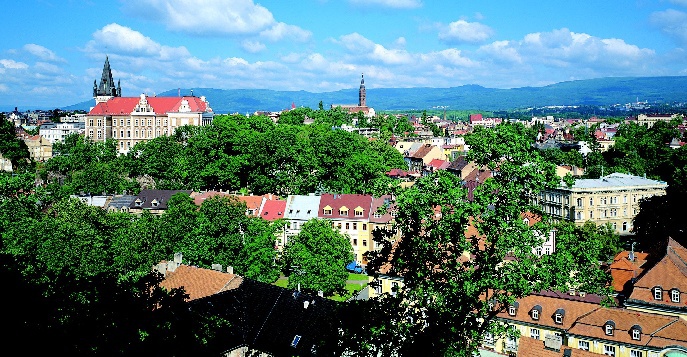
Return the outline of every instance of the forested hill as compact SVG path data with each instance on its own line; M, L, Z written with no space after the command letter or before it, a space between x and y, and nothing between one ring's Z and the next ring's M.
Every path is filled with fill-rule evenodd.
M638 101L659 102L681 102L686 100L687 76L675 76L671 77L632 77L604 78L563 82L542 87L527 87L508 89L496 89L473 85L448 88L367 88L367 103L378 111L383 110L425 109L437 106L447 106L451 109L465 109L498 110L555 105L605 105L629 103ZM258 110L265 111L277 111L290 108L292 104L314 108L322 101L326 108L333 104L356 104L358 99L358 88L330 92L316 93L304 91L276 91L264 89L235 89L189 88L179 90L184 95L189 95L192 91L195 96L206 96L215 112L220 113L251 113ZM79 109L88 110L93 104L92 99L61 109L72 110ZM178 88L158 94L160 96L177 96ZM139 95L132 93L125 93L125 95Z

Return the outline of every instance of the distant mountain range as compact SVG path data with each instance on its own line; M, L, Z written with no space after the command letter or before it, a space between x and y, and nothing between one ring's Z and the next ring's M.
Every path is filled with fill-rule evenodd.
M450 109L459 110L500 110L557 105L605 105L633 103L639 100L651 103L661 103L682 102L687 100L687 76L672 76L668 77L614 77L563 82L541 87L527 87L508 89L495 89L474 85L446 88L367 88L367 104L378 111L393 110L427 109L438 106L446 106ZM347 89L331 92L314 93L305 91L278 91L263 89L230 89L194 88L180 90L181 95L190 95L191 91L197 96L205 96L216 113L252 113L256 111L277 111L290 108L293 102L296 106L317 108L321 100L326 109L333 104L355 104L358 100L358 89ZM89 110L94 104L93 99L60 109L69 110ZM158 96L177 96L179 90L175 89L158 94Z

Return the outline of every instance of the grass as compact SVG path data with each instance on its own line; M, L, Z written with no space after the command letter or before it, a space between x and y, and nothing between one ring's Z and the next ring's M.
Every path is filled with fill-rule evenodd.
M366 283L361 284L359 283L346 283L345 290L346 288L346 293L343 295L336 294L328 298L329 299L342 302L347 300L357 293L368 284ZM349 280L367 281L367 275L363 274L354 274L350 273L349 276ZM282 276L273 284L280 287L286 288L288 282L288 278Z
M356 280L360 281L365 280L363 281L368 281L368 275L364 274L349 273L348 281L349 280Z

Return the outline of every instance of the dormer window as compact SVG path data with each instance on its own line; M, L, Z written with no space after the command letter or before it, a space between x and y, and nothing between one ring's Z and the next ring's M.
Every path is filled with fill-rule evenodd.
M539 305L535 305L532 309L531 312L531 316L533 320L539 320L542 309L543 308Z
M662 288L659 286L652 288L654 299L657 300L662 300Z
M615 327L615 323L611 320L610 320L606 322L604 326L605 334L609 336L612 336L614 332Z
M641 327L639 325L635 325L630 328L631 335L633 340L637 340L637 341L641 340L641 336L642 332Z
M673 289L671 289L671 302L675 303L679 303L680 301L680 293L679 289L675 288Z
M333 210L332 207L328 206L327 206L323 208L323 214L326 215L332 215Z
M135 202L135 206L137 207L141 207L143 202L139 199L138 198Z
M565 310L561 308L558 308L554 314L554 322L559 325L563 323L563 321L565 314Z
M518 302L514 302L513 304L509 306L508 310L508 314L511 316L516 316L518 308L519 308L519 304Z
M364 213L364 209L360 207L357 207L354 211L355 217L362 217Z
M160 204L159 203L155 198L151 203L152 207L156 207Z
M348 216L348 209L340 209L339 211L339 215L344 216Z

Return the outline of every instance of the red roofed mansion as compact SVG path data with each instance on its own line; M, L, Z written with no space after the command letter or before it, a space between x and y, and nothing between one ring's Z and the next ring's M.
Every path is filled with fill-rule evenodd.
M117 141L118 150L119 154L126 154L136 143L149 140L164 135L172 135L177 127L188 125L205 126L212 122L213 112L205 97L185 96L181 97L152 97L142 94L138 97L120 97L121 89L118 85L117 90L101 94L96 87L94 91L96 104L86 116L85 135L94 141L103 141L111 138ZM109 87L112 77L108 60L106 60L102 77L106 83L100 86Z

